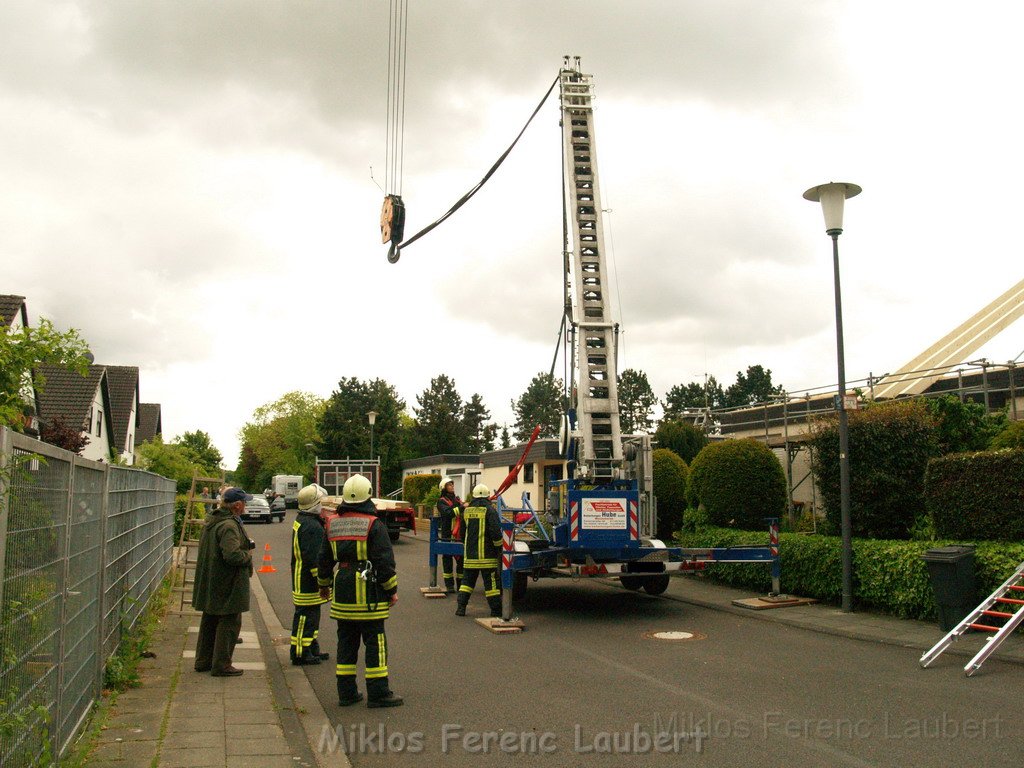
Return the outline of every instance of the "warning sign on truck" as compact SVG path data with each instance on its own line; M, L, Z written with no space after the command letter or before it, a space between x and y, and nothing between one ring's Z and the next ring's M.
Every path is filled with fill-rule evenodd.
M603 498L599 499L582 499L582 512L581 527L585 529L602 529L606 530L615 529L625 529L627 525L627 502L625 498Z

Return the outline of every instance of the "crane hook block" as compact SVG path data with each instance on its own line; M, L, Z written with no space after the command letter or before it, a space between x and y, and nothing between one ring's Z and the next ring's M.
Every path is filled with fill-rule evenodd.
M381 210L380 224L382 243L392 243L388 255L389 262L394 263L398 261L398 244L402 242L404 235L405 213L405 206L400 195L386 195Z

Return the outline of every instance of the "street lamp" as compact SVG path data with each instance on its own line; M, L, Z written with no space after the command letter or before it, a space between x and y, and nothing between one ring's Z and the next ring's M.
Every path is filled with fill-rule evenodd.
M367 414L370 427L370 458L372 462L374 452L373 451L374 426L377 415L378 415L376 411L371 410Z
M836 403L839 415L839 443L842 570L842 612L852 612L852 539L850 513L850 487L848 441L848 420L846 406L846 383L838 245L838 237L842 232L844 201L862 192L858 184L829 182L809 189L802 195L807 200L821 203L825 221L826 234L832 238L833 248L834 284L837 340L838 392Z

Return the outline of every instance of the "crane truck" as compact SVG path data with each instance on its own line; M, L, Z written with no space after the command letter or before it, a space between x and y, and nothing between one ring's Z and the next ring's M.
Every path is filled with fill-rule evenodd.
M575 578L619 578L624 587L657 595L666 591L671 575L702 569L708 562L769 563L774 592L779 592L778 520L769 521L769 545L765 546L718 548L674 548L655 538L656 518L650 435L621 435L617 385L617 330L606 298L607 276L595 136L593 76L581 72L579 57L565 57L559 76L566 241L563 252L567 357L571 360L570 396L560 435L560 446L567 463L567 478L549 484L544 511L534 509L524 494L521 508L509 507L499 495L497 502L502 518L503 549L500 569L503 589L502 619L512 620L513 600L522 598L530 579L564 576ZM431 521L429 562L432 589L437 588L437 559L444 554L461 555L461 543L439 541L437 519Z

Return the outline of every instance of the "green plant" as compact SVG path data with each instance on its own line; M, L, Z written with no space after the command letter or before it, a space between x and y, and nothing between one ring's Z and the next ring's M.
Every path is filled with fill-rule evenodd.
M654 439L658 448L665 448L673 451L689 465L708 442L708 438L702 430L687 422L679 421L663 420L659 425L654 435Z
M853 542L854 598L856 603L904 618L931 620L936 614L934 599L927 570L922 556L927 549L955 542L941 540L932 542L854 538ZM840 604L842 585L841 547L839 537L782 533L780 537L781 578L783 591L835 604ZM989 594L1008 577L1024 559L1024 543L977 542L974 555L975 575L979 595ZM678 536L679 544L689 547L716 547L766 544L767 532L704 527ZM761 591L770 589L770 575L767 569L746 565L713 564L704 571L709 578L734 586Z
M935 421L936 438L940 455L955 453L984 450L989 446L990 441L1006 427L1008 419L1005 413L999 412L990 414L983 403L968 401L962 402L957 396L945 395L940 397L927 399L926 404Z
M683 523L686 504L685 494L688 474L688 468L686 462L674 452L666 448L659 448L653 451L652 464L654 494L657 499L657 518L656 529L657 537L665 541L670 540L676 531L680 529Z
M915 521L924 511L924 475L928 460L936 455L938 450L934 419L926 404L920 401L900 401L876 405L849 413L850 515L854 536L889 539L908 538ZM812 466L822 497L830 530L839 530L840 501L838 420L834 414L820 419L812 427Z
M1009 449L1020 449L1024 448L1024 421L1015 421L1009 423L997 434L992 439L988 447L990 450Z
M691 506L703 506L712 524L747 529L756 528L763 524L765 518L782 517L786 508L786 481L782 467L774 453L762 443L749 439L723 441L709 444L697 456L691 465L686 497Z
M943 456L929 461L925 481L925 500L938 537L1018 541L1024 538L1024 450L1002 450Z
M172 588L172 575L168 575L150 598L134 626L128 627L123 607L121 617L121 637L116 649L104 666L104 689L118 692L139 686L138 664L149 645L161 617L166 613Z
M414 505L424 503L424 500L432 488L436 488L441 479L441 475L435 474L419 474L405 477L403 481L403 499Z

